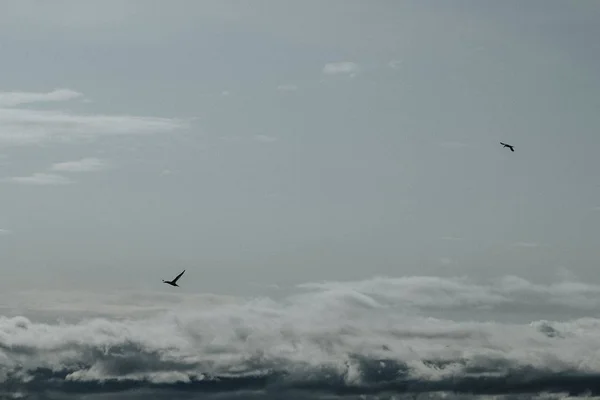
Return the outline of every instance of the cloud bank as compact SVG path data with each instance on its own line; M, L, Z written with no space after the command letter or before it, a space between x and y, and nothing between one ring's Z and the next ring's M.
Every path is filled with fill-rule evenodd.
M330 282L303 284L299 286L306 289L334 291L356 291L387 302L392 301L407 309L426 311L477 309L486 310L509 310L513 313L539 313L547 310L562 311L566 313L579 312L592 312L600 308L600 285L565 280L557 283L545 284L537 284L516 276L507 276L482 283L465 278L448 278L429 276L414 276L397 278L379 277L368 280L355 282Z
M600 359L596 354L600 345L600 319L589 317L560 321L538 320L528 323L502 323L491 320L481 322L430 317L427 313L404 304L408 297L415 304L424 304L461 306L467 310L481 303L496 305L509 300L516 309L542 299L576 307L586 307L600 300L600 287L566 282L541 286L515 277L504 278L493 284L477 284L460 279L409 277L405 278L301 285L304 291L279 300L263 298L207 302L204 296L195 296L200 303L181 308L173 296L154 295L167 311L144 318L93 318L71 323L52 324L36 322L22 316L0 318L0 388L10 395L39 396L58 393L68 396L122 393L164 397L202 395L208 398L359 398L366 395L389 399L391 395L420 395L433 398L462 398L479 395L523 395L540 394L600 395ZM411 285L417 287L409 295L400 293ZM150 305L152 297L141 297L137 300ZM579 301L567 300L568 296L581 297Z

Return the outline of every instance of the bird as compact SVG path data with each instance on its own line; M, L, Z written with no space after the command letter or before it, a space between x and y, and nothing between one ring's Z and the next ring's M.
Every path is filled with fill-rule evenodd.
M178 279L184 274L185 270L184 270L172 280L170 281L162 280L164 284L165 283L168 284L172 286L179 287L176 282L177 282Z
M514 146L501 142L500 143L502 146L503 144L503 147L509 148L512 152L516 151L514 150Z

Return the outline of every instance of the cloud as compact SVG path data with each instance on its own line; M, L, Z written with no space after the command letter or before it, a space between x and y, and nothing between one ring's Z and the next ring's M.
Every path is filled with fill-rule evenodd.
M188 122L176 119L122 115L77 114L69 112L53 110L38 110L8 107L9 106L42 101L60 101L80 95L76 92L61 88L61 90L48 93L0 92L0 99L4 98L4 103L0 107L0 144L7 145L35 145L47 142L67 142L79 139L90 139L101 136L143 134L174 131L186 127Z
M8 235L12 234L12 231L8 230L9 229L4 229L0 228L0 235Z
M70 161L57 163L53 164L50 168L51 171L72 172L86 172L99 171L108 168L108 164L106 161L96 158L85 158L75 161Z
M68 89L56 89L48 93L30 92L0 92L0 107L10 107L37 102L56 102L69 100L82 97L81 93Z
M49 167L49 171L58 172L88 172L99 171L108 168L108 163L104 160L96 158L83 158L79 160L56 163ZM4 180L13 183L33 185L65 185L73 183L72 180L61 175L53 173L39 172L28 176L12 177Z
M266 135L255 135L254 138L255 140L260 142L269 143L277 141L277 138L275 137L270 136Z
M517 242L513 245L517 247L528 248L535 248L542 247L542 244L535 242Z
M35 173L29 176L13 177L6 179L10 182L19 184L32 185L43 185L47 186L52 185L65 185L73 183L73 181L61 175L45 173Z
M282 84L277 87L277 90L282 91L295 91L299 88L296 85L292 84Z
M60 290L39 290L7 291L0 292L0 302L5 308L4 313L14 314L15 311L25 310L38 316L58 315L62 318L82 316L86 318L95 317L119 318L126 317L131 318L153 316L160 312L167 312L175 307L181 310L191 311L196 310L209 310L217 306L222 306L234 304L243 304L243 300L230 296L206 294L187 294L165 292L123 291L116 290L105 292L94 291Z
M403 62L400 60L393 60L389 62L388 65L390 68L395 69L399 68L402 64Z
M515 277L502 278L495 284L478 284L466 280L425 277L408 277L303 285L308 291L277 300L231 298L208 302L206 295L194 297L197 302L182 308L179 301L184 295L147 293L114 300L113 307L118 311L120 302L151 308L153 304L160 304L167 311L140 318L86 318L74 322L42 323L23 316L0 317L0 390L36 397L51 392L59 397L96 394L129 395L135 390L171 398L185 396L214 396L222 399L245 398L261 393L257 398L340 398L357 399L361 396L386 397L391 393L444 399L483 395L538 394L542 392L600 395L600 365L596 355L600 342L600 318L581 318L559 321L540 319L525 323L512 323L434 318L425 313L406 312L404 289L416 285L411 296L424 299L431 294L437 300L465 299L464 290L470 298L495 303L499 297L517 293L511 305L515 311L531 302L521 292L548 300L568 294L577 296L584 293L595 301L599 299L600 288L592 285L559 283L551 285L537 285ZM44 307L58 298L67 307L85 308L90 296L84 292L75 298L60 293L37 300ZM34 303L36 292L23 297Z
M515 313L536 313L548 311L585 312L594 310L600 307L600 286L566 280L548 285L536 284L515 276L507 276L482 283L463 278L450 278L419 276L395 278L382 277L364 281L352 282L329 282L305 284L299 286L306 289L354 291L379 298L401 302L404 306L414 310L443 310L471 308L478 308L504 310L508 308L513 309Z
M359 69L358 65L353 62L339 62L337 63L329 63L325 65L322 71L325 74L329 75L346 74L350 74L352 75L358 73Z

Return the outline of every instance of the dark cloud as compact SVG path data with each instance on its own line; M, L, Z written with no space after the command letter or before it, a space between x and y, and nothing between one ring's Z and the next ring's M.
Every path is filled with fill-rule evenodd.
M485 376L481 370L481 376L461 376L438 380L423 380L410 378L407 365L391 360L370 360L364 359L360 361L364 380L358 384L348 384L344 377L330 370L324 369L302 379L292 378L292 374L273 371L262 375L230 377L221 376L209 377L190 376L189 382L156 383L145 380L125 380L111 379L100 381L72 381L67 378L72 371L53 371L45 369L30 370L26 381L16 376L8 376L3 385L5 393L19 393L25 396L59 394L71 396L93 394L120 394L127 398L136 393L140 396L151 393L153 397L177 395L177 399L201 394L215 398L277 398L281 396L288 398L358 398L365 395L380 396L395 394L424 394L447 393L471 395L494 395L547 393L594 396L600 395L600 374L587 374L574 371L557 373L526 368L515 368L500 376Z

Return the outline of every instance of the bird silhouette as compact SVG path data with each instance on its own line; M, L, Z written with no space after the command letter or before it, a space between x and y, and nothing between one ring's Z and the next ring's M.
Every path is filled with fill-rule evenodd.
M514 146L501 142L500 143L502 146L503 144L503 147L509 148L512 152L516 151L514 150Z
M183 270L180 274L176 276L173 280L169 281L163 280L163 284L164 283L168 284L172 286L179 287L176 282L177 282L178 279L184 274L185 270Z

